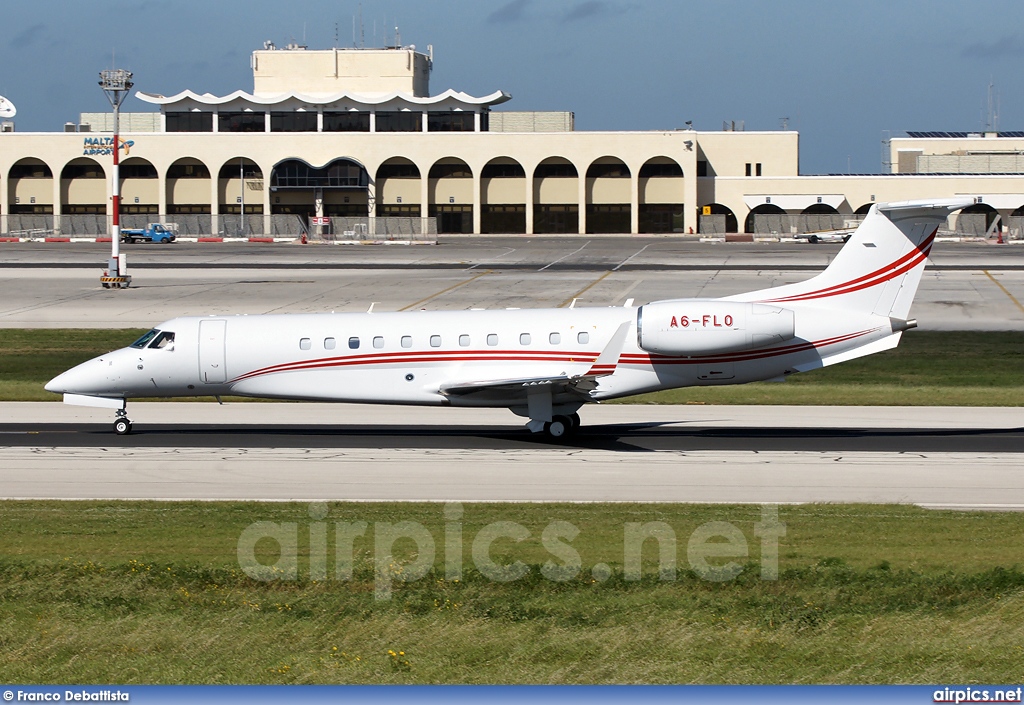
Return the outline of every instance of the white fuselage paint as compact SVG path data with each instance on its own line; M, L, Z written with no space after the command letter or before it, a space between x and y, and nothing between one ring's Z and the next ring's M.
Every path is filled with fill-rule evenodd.
M163 348L122 348L73 368L47 385L80 394L123 398L225 395L321 401L504 407L522 404L522 398L498 393L448 397L442 390L447 385L531 378L572 377L586 374L622 324L630 326L612 373L600 376L589 398L596 401L669 388L738 383L776 378L788 373L821 367L827 359L888 337L897 343L887 317L848 313L840 317L819 309L794 307L796 337L766 347L719 354L670 356L648 353L638 347L636 331L637 307L384 313L301 314L183 317L161 323L157 330L175 333L174 345Z

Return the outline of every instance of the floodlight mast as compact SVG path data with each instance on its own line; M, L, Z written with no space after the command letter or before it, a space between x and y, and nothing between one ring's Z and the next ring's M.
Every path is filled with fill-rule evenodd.
M112 285L116 288L123 288L129 286L131 280L127 273L124 258L119 255L120 233L120 192L119 159L120 144L119 131L119 108L133 85L132 72L122 69L109 69L101 71L99 84L111 104L113 112L113 133L112 154L113 158L112 179L112 223L111 230L112 252L105 277L100 277L105 287ZM116 281L103 281L112 279Z

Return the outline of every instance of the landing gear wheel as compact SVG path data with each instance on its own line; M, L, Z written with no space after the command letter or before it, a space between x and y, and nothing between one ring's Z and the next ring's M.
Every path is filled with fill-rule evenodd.
M115 420L113 428L116 435L127 435L131 433L132 429L132 422L126 418L119 418Z
M574 431L580 428L581 424L581 419L578 413L574 413L568 416L568 417L571 422L571 430Z
M555 416L552 421L545 424L545 431L548 436L554 439L561 439L568 435L572 429L572 422L569 417L563 416Z

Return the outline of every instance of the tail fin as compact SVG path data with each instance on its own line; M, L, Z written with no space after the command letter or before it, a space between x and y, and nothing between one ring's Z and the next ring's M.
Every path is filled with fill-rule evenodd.
M973 203L967 199L946 199L930 201L912 201L876 204L833 261L822 273L806 281L736 296L730 299L778 304L796 303L827 308L856 310L901 319L907 318L929 253L938 229L946 220L949 214Z

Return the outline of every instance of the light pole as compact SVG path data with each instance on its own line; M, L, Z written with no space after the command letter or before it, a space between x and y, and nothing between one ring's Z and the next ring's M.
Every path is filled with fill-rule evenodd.
M99 84L107 97L113 109L113 134L112 153L113 157L112 180L112 220L111 233L112 249L107 271L100 277L104 288L125 288L130 285L131 277L127 274L126 259L119 254L120 234L120 189L119 166L119 108L133 85L132 72L122 69L101 70Z

